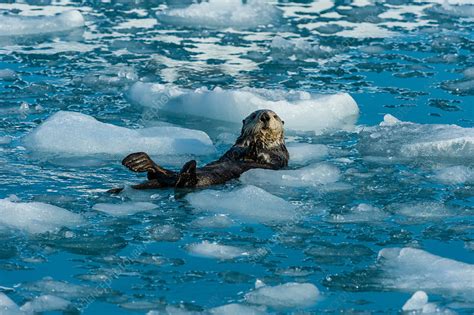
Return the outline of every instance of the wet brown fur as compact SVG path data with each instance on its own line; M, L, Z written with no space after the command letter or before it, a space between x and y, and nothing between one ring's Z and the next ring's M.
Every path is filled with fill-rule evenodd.
M130 154L122 161L123 165L135 172L147 172L148 180L132 187L136 189L151 189L169 187L202 187L224 183L229 180L237 178L244 172L252 168L279 169L288 166L289 154L285 145L284 136L283 122L277 114L269 110L257 110L244 119L241 133L236 142L221 158L197 169L195 159L185 163L180 172L171 171L163 168L157 164L144 152ZM122 189L115 189L110 192L118 192Z

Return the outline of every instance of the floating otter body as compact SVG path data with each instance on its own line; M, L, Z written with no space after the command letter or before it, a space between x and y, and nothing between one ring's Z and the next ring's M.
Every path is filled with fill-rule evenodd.
M269 110L257 110L244 119L241 133L236 142L221 158L197 169L195 159L185 163L180 172L176 172L162 168L157 164L144 152L130 154L122 161L123 165L135 172L147 172L148 180L132 187L136 189L151 189L169 187L202 187L224 183L229 180L237 178L244 172L254 168L279 169L288 166L289 155L284 140L283 122L277 114Z

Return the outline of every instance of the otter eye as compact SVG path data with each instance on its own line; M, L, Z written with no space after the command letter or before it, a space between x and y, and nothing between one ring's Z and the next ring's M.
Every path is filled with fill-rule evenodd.
M282 119L282 122L281 120L282 124L286 124L285 123Z
M242 120L242 123L245 124L245 120L246 119Z
M279 117L275 114L273 117L276 119Z

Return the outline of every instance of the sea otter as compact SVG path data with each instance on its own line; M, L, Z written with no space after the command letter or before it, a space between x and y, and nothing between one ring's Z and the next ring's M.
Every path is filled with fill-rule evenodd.
M123 159L122 164L134 172L147 172L148 180L132 187L136 189L151 189L169 187L183 188L202 187L224 183L229 180L237 178L246 171L253 168L280 169L288 165L289 155L284 139L284 123L276 113L270 110L257 110L244 119L241 133L236 142L226 153L217 160L199 168L196 167L196 161L192 160L184 164L180 172L173 171L165 169L158 165L144 152L134 153L129 155Z

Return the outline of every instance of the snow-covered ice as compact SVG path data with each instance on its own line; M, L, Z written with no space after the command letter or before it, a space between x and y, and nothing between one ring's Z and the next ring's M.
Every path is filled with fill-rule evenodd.
M12 36L33 35L67 31L84 26L84 17L79 11L75 10L64 12L54 16L26 16L2 15L0 21L0 37L5 36Z
M126 202L118 204L102 203L95 204L92 209L106 213L113 216L123 216L132 215L140 212L149 211L157 208L158 206L152 203L148 202Z
M218 88L211 90L204 88L193 90L182 89L173 85L137 82L130 89L128 94L131 101L145 107L153 108L169 114L182 116L184 114L240 124L244 118L252 112L259 109L269 109L275 111L285 122L285 128L295 130L319 133L327 130L344 129L352 128L358 117L359 109L353 98L348 93L321 95L300 91L290 91L248 88L225 90Z
M322 185L334 183L338 181L340 177L340 172L338 168L327 163L320 163L294 170L278 170L256 169L252 169L242 174L240 180L244 183L262 187L271 186L302 187L314 187Z
M385 115L384 120L378 127L366 128L360 132L359 151L365 155L390 157L399 158L425 158L446 159L460 161L471 161L474 156L474 128L463 128L456 125L428 124L419 124L407 122L402 122L390 115Z
M296 143L287 143L286 145L290 155L290 159L289 164L300 165L315 161L321 160L326 157L329 153L329 149L326 145L318 144Z
M227 259L231 259L239 257L246 257L250 256L250 252L244 249L238 247L218 244L206 241L202 241L204 242L198 243L190 244L187 248L190 253L197 256L226 260Z
M310 306L316 303L320 295L319 290L313 284L307 283L293 283L292 282L274 286L264 286L260 287L255 290L250 292L245 295L246 302L253 304L268 306L277 309L298 308L302 308Z
M420 249L407 247L405 248L386 248L381 250L378 255L378 263L382 272L380 281L383 287L390 289L395 289L412 292L414 290L421 290L433 293L460 296L468 300L472 301L474 297L474 265L438 256Z
M8 199L0 199L0 225L2 225L30 233L43 233L49 231L53 232L62 227L73 227L84 223L83 218L78 214L73 213L65 209L49 204L38 202L13 202Z
M54 154L71 155L92 155L96 154L123 155L135 152L144 151L152 155L182 155L186 154L203 155L213 153L215 149L208 135L201 131L175 127L155 127L140 129L130 129L110 124L100 122L91 116L75 112L60 111L51 116L24 138L24 145L32 151Z
M244 186L244 187L229 191L205 190L200 192L192 193L186 196L187 201L195 208L200 211L208 211L216 213L227 214L245 221L270 223L273 222L286 222L297 218L297 210L295 206L281 198L273 195L260 188L253 186Z
M281 17L281 12L274 6L263 0L250 0L245 3L240 0L210 0L192 4L185 8L170 8L157 14L158 20L163 23L179 26L199 28L224 28L246 29L255 28L259 26L266 26L270 24L277 23Z

